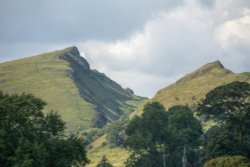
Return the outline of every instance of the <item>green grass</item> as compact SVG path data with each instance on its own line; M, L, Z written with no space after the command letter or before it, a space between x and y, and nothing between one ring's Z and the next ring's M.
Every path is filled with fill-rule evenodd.
M69 129L84 128L89 127L92 119L93 115L94 106L91 104L83 100L79 95L78 90L73 81L69 76L71 69L69 63L59 58L62 52L58 51L54 52L10 62L0 64L0 89L7 93L23 93L21 92L31 93L40 98L46 101L48 104L45 109L45 112L52 110L58 111L62 118L66 122Z
M108 159L111 164L115 167L125 167L125 163L129 156L129 151L123 148L116 147L110 148L108 147L110 146L106 146L104 147L100 147L92 149L88 151L88 158L90 159L90 163L86 166L89 167L96 167L96 166L101 159L104 154Z
M81 59L76 48L72 47L66 49L18 60L0 64L0 89L6 93L31 93L47 102L47 105L44 111L46 113L51 110L59 111L58 112L66 123L68 131L86 130L92 126L92 120L95 114L96 108L101 108L106 117L111 117L110 122L118 118L125 113L131 112L143 99L142 98L130 95L117 84L104 75L98 72L90 70L79 63ZM117 115L117 117L112 117L113 115ZM73 78L77 76L79 79Z

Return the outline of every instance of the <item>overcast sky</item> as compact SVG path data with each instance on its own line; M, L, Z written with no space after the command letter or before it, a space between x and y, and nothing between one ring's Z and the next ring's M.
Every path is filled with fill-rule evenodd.
M81 53L89 62L92 68L104 73L124 87L130 87L139 95L151 97L160 89L174 82L179 78L205 64L219 59L225 67L235 72L250 71L250 0L244 0L131 0L19 0L0 0L0 62L21 58L44 52L56 50L74 45L78 47Z

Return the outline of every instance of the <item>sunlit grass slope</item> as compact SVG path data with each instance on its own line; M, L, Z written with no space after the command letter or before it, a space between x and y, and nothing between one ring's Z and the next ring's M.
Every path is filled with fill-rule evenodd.
M70 76L71 70L69 63L59 58L66 50L63 50L32 57L6 63L0 64L0 89L8 93L23 93L21 92L31 93L45 100L48 104L45 110L47 112L51 110L56 110L62 116L63 120L67 122L67 126L71 128L69 129L80 127L89 127L93 115L92 110L94 110L94 105L91 104L83 100L79 95L78 90Z
M95 70L91 70L87 61L80 56L76 47L71 47L66 49L18 60L0 64L0 90L1 90L7 93L23 93L21 92L31 93L46 101L48 104L45 109L45 112L52 110L58 111L62 118L67 124L68 130L85 129L89 128L92 124L92 120L96 113L96 112L100 112L110 121L117 119L126 112L130 112L139 104L142 99L141 98L130 94L123 89L116 83L104 75Z
M191 108L195 106L202 99L204 99L206 94L210 91L219 86L230 83L236 81L243 81L250 82L250 73L245 73L237 74L230 71L224 68L222 64L218 61L207 64L182 78L175 83L167 87L162 89L153 97L152 101L158 101L163 104L167 108L168 108L174 105L187 105L191 107Z

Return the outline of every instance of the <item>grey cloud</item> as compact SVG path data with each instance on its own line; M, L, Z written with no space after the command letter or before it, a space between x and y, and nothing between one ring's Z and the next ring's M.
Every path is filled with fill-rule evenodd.
M214 0L200 0L201 4L207 7L214 7L216 1Z
M91 39L114 40L112 39L124 38L140 28L146 20L150 18L153 13L162 10L166 10L181 3L182 0L173 1L169 0L136 0L138 1L130 0L123 1L121 0L70 0L72 1L64 0L28 0L24 1L16 0L2 0L0 3L0 19L1 23L0 36L0 41L17 42L53 42L57 43L75 41L81 41Z

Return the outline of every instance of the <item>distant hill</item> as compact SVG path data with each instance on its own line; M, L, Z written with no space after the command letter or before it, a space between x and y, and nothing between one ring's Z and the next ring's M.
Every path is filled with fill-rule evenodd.
M230 83L236 81L241 81L250 82L250 72L241 73L237 74L225 68L219 61L214 61L216 62L209 63L189 74L188 74L173 84L164 88L157 92L157 94L150 100L157 101L163 104L167 108L176 105L187 105L193 109L201 99L203 99L208 92L219 86Z
M153 101L157 101L164 105L166 109L176 105L186 105L193 109L197 107L198 102L205 98L205 95L210 91L219 86L227 84L235 81L250 82L250 72L239 73L235 73L227 69L222 65L220 61L216 61L207 64L181 78L174 83L158 91L155 96L138 107L135 112L130 115L131 119L135 115L141 115L143 107L145 103Z
M101 127L107 123L116 120L126 113L131 112L145 99L134 95L133 93L123 89L120 85L113 81L104 74L101 73L96 70L91 70L88 62L84 58L80 56L78 49L75 47L71 47L65 49L18 60L0 64L0 90L1 90L7 93L31 93L44 100L48 103L45 112L52 110L58 111L62 118L67 124L68 130L83 130L93 126Z

